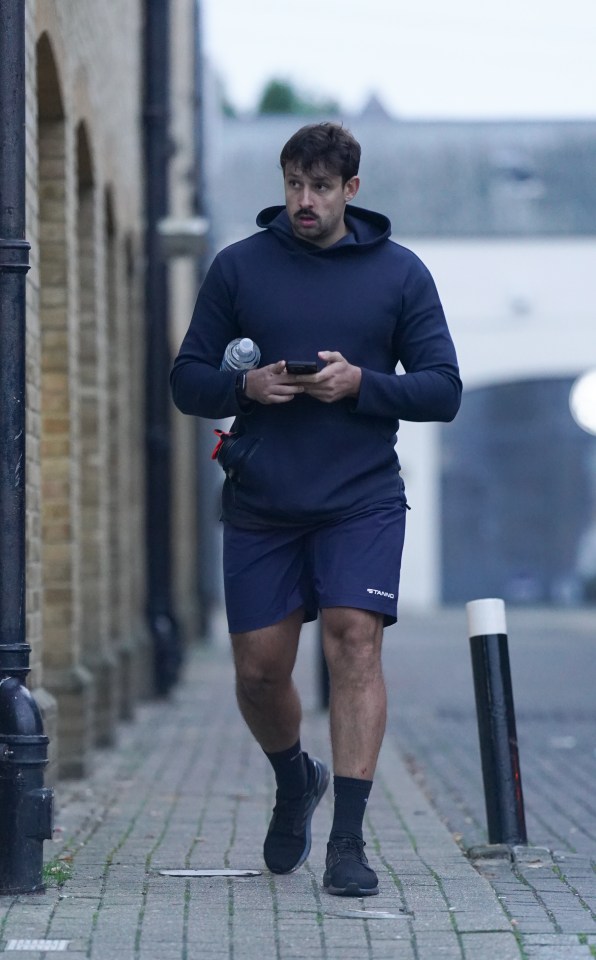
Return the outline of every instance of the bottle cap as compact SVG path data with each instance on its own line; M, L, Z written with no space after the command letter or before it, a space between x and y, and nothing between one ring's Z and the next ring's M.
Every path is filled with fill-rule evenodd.
M242 355L251 355L254 351L254 345L252 339L248 338L242 338L239 343L237 347L237 352Z

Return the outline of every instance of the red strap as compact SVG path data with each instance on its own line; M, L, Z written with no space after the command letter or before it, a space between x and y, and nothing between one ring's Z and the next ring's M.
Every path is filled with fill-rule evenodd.
M224 442L224 440L232 436L232 433L219 430L220 429L214 429L215 435L219 437L218 441L211 455L211 460L216 460L221 447Z

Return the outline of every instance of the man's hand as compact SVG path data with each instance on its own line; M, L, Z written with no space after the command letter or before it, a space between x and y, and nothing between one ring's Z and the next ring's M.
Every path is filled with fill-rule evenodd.
M284 403L292 400L295 395L305 392L303 387L296 382L296 378L289 379L285 371L285 361L281 360L273 364L248 370L246 380L246 395L249 399L262 404L269 404Z
M332 403L349 396L358 396L361 380L361 371L360 367L352 365L337 351L319 351L318 356L327 364L322 370L313 375L304 375L288 376L287 381L289 383L302 385L305 393L323 402Z

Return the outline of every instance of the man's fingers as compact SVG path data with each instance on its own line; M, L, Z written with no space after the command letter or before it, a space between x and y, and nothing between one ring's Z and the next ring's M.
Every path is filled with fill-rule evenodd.
M284 374L285 361L279 361L265 367L252 369L247 372L246 394L248 398L264 404L282 402L293 399L294 394L303 393L303 388L296 385L287 384L285 372Z
M297 395L304 392L303 388L297 385L295 386L275 384L275 387L268 391L263 402L268 403L282 403L290 401Z
M279 394L271 395L266 402L273 404L284 403L288 402L294 399L295 394L293 393L291 394Z
M320 351L318 355L321 359L328 363L338 362L345 359L341 353L337 351Z

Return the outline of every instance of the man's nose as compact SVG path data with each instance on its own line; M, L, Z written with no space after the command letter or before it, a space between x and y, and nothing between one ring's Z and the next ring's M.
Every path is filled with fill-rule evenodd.
M313 203L313 194L309 187L304 186L302 191L300 201L302 207L311 207Z

